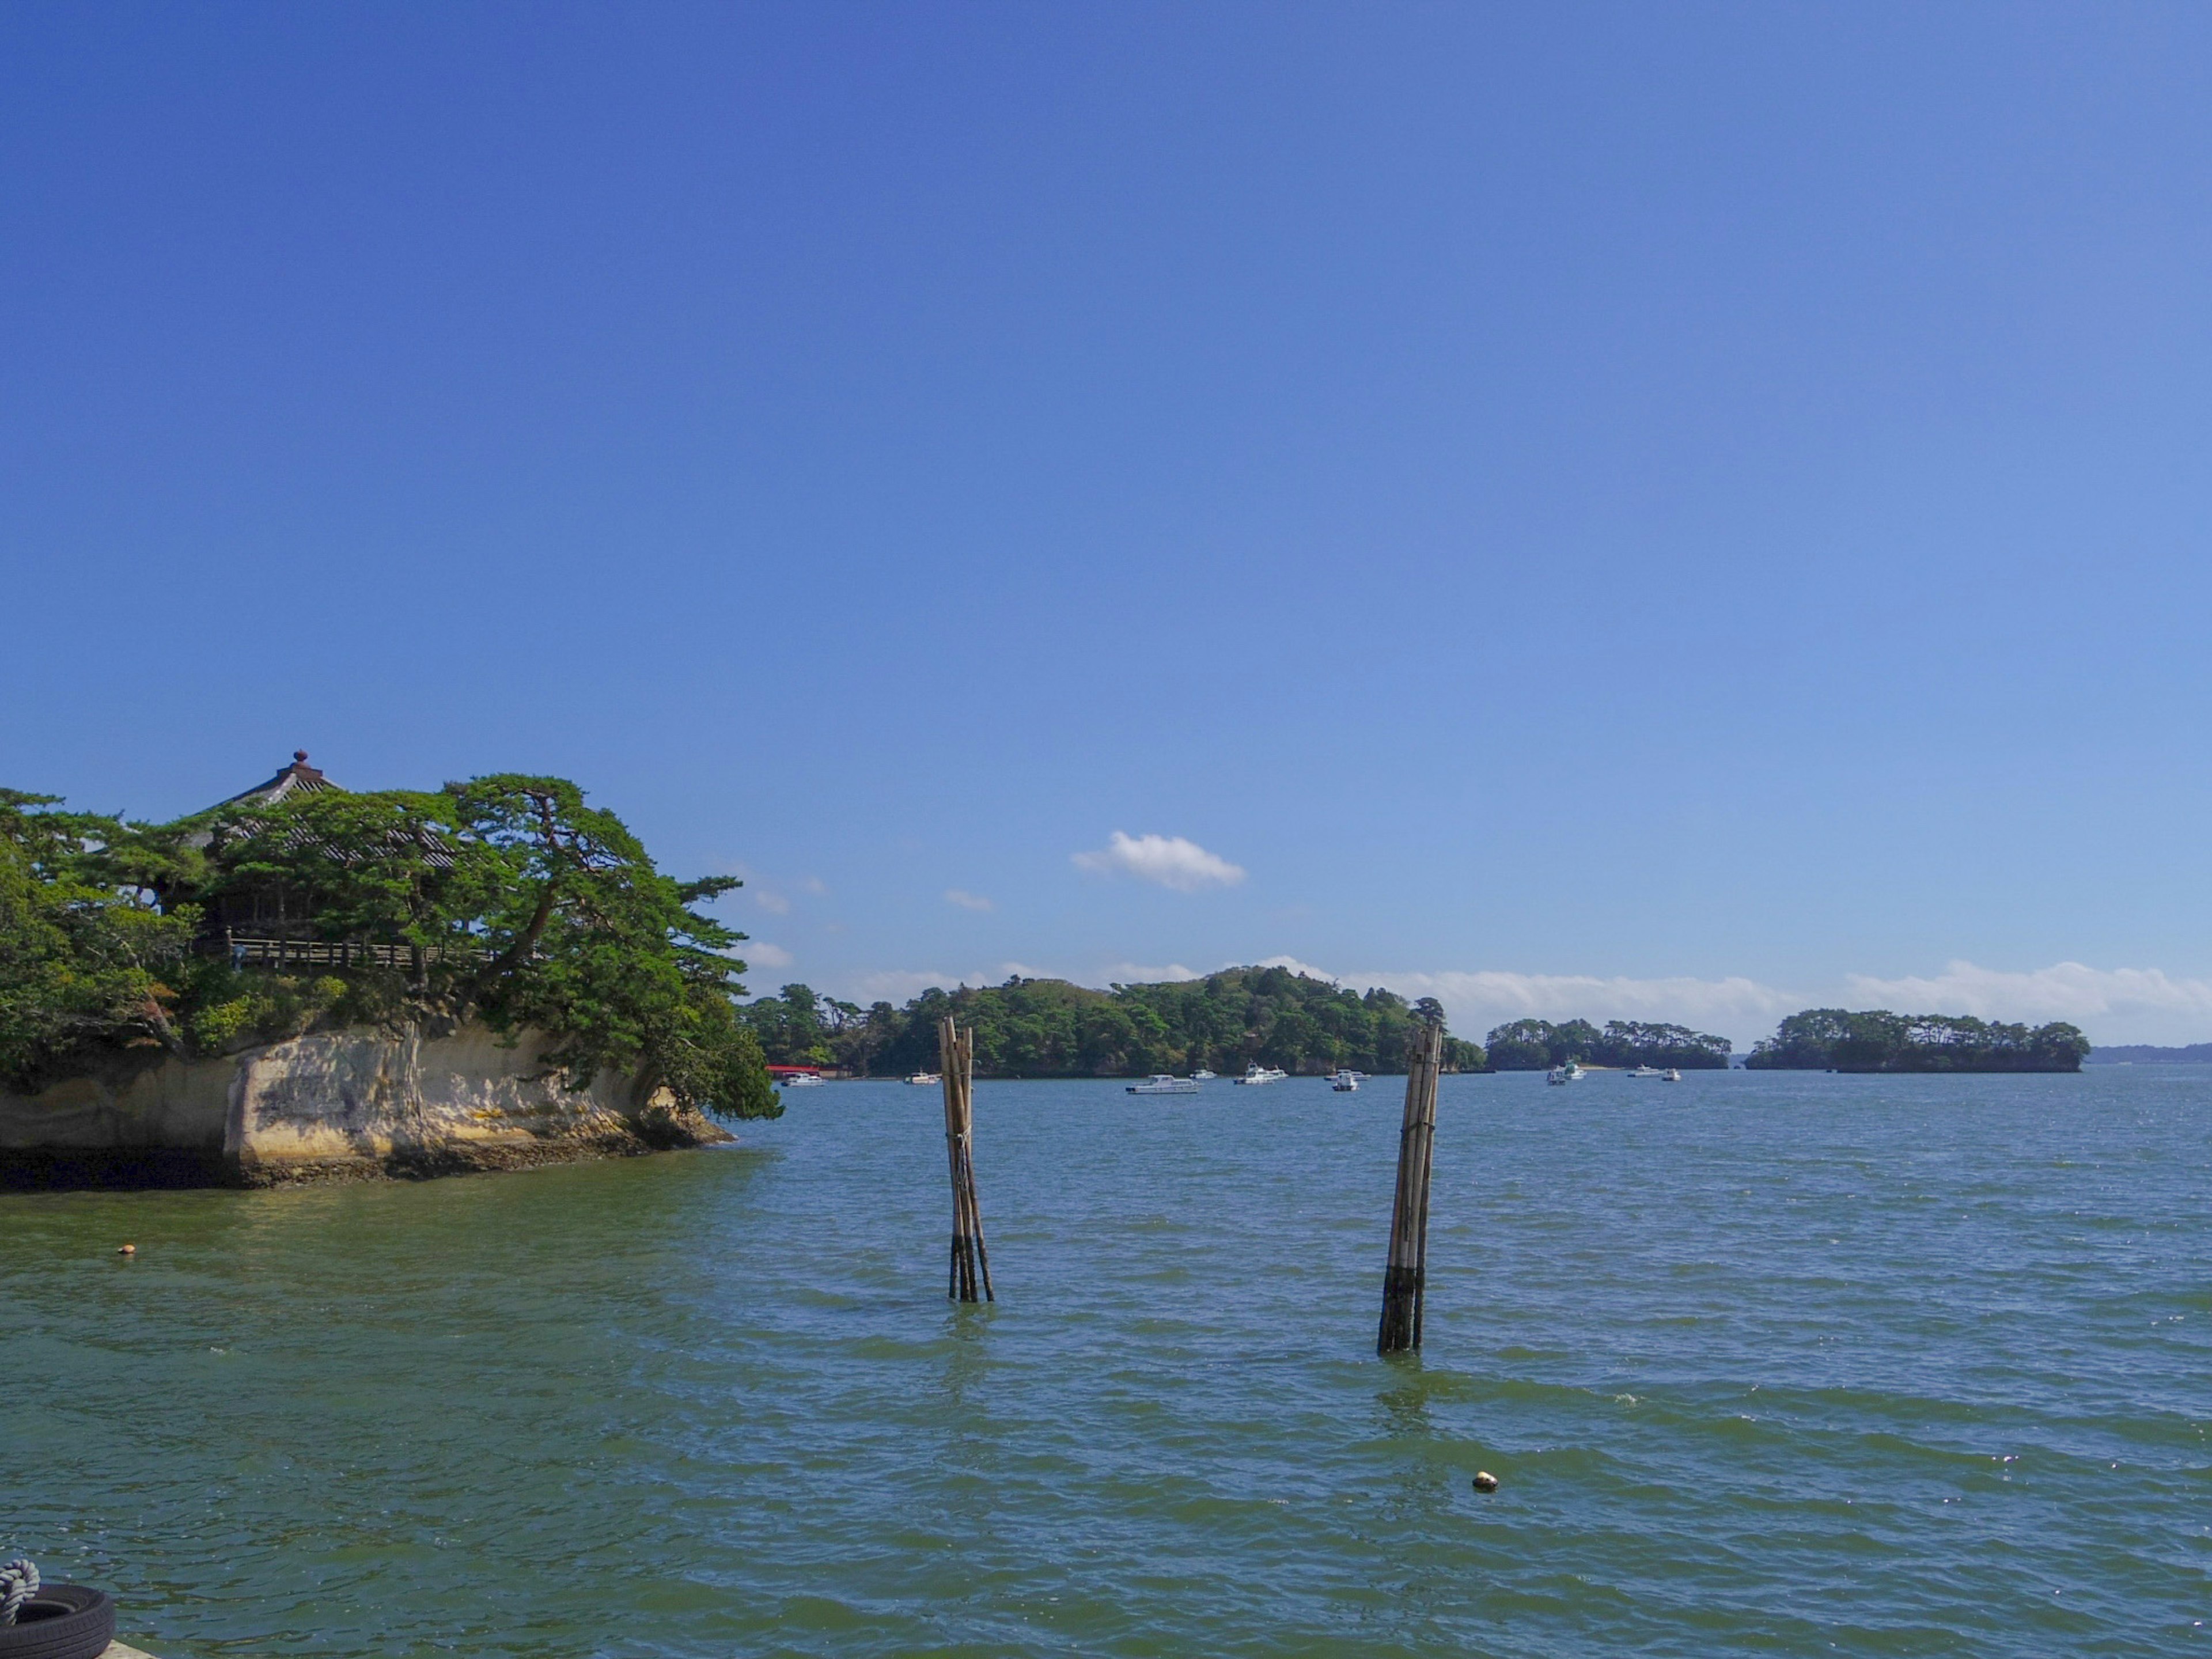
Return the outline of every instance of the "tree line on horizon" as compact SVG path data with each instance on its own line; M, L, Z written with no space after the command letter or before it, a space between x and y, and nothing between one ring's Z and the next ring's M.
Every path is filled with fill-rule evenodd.
M1358 992L1283 968L1244 967L1224 970L1199 980L1090 988L1060 980L1012 976L1000 986L927 990L901 1007L882 1000L868 1007L823 997L800 983L739 1007L770 1064L823 1066L863 1077L901 1076L938 1067L938 1021L946 1014L974 1031L976 1073L994 1078L1120 1077L1209 1069L1235 1076L1254 1063L1298 1075L1322 1075L1346 1067L1376 1074L1402 1073L1415 1029L1444 1016L1435 999L1410 1000L1381 987ZM1486 1069L1480 1046L1446 1036L1445 1068L1464 1072Z
M2032 1029L2025 1024L1990 1023L1973 1017L1898 1014L1884 1010L1856 1012L1830 1008L1804 1011L1783 1019L1775 1037L1759 1041L1744 1062L1749 1069L1817 1069L1850 1073L2022 1072L2049 1073L2077 1072L2092 1048L2087 1037L2073 1024L2057 1021Z
M1546 1070L1574 1060L1599 1066L1628 1067L1643 1065L1676 1069L1725 1069L1729 1064L1733 1048L1728 1038L1695 1031L1678 1024L1613 1020L1601 1030L1588 1021L1576 1018L1559 1024L1530 1017L1492 1029L1484 1042L1491 1069L1498 1071Z
M1283 968L1237 968L1193 981L1091 989L1058 980L1012 977L1000 986L927 990L900 1007L881 1000L865 1009L794 983L737 1010L771 1064L819 1066L859 1077L901 1076L937 1066L937 1023L945 1014L975 1030L977 1073L995 1078L1115 1077L1207 1068L1231 1076L1254 1063L1311 1076L1347 1066L1380 1075L1404 1072L1407 1042L1419 1022L1444 1018L1435 999L1407 1000L1380 987L1359 993ZM1822 1009L1790 1015L1744 1060L1748 1068L1883 1072L2043 1072L2078 1070L2090 1046L2075 1026L2056 1023L2034 1029L1966 1018ZM1446 1068L1460 1072L1545 1070L1572 1060L1599 1066L1723 1069L1735 1060L1730 1040L1675 1024L1620 1020L1551 1022L1531 1017L1492 1028L1481 1045L1447 1036Z

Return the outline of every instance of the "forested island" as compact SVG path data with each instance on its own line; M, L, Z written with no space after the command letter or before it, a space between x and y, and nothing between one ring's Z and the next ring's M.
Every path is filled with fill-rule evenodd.
M900 1008L883 1000L868 1008L823 997L799 983L739 1009L771 1064L822 1066L856 1076L897 1076L936 1067L939 1021L946 1013L975 1030L976 1073L995 1078L1115 1077L1208 1069L1232 1076L1254 1062L1297 1074L1325 1074L1344 1066L1375 1073L1403 1073L1407 1043L1417 1023L1444 1018L1433 998L1411 1001L1382 988L1357 992L1280 967L1231 969L1194 981L1089 988L1060 980L1015 976L999 986L928 990ZM1480 1045L1447 1037L1445 1066L1461 1072L1486 1068Z
M1537 1018L1525 1018L1491 1030L1484 1044L1491 1069L1498 1071L1546 1070L1573 1060L1594 1066L1630 1067L1641 1065L1678 1069L1724 1069L1729 1065L1732 1046L1728 1039L1674 1024L1610 1020L1601 1030L1580 1018L1557 1024Z
M1756 1043L1745 1065L1751 1069L1819 1069L1848 1073L2070 1073L2079 1071L2092 1046L2077 1027L2057 1022L2039 1027L1989 1023L1975 1018L1898 1014L1882 1010L1856 1012L1831 1008L1804 1011L1782 1020L1776 1036Z
M301 755L273 780L205 811L158 824L69 810L55 797L0 789L0 1093L27 1097L78 1076L117 1076L168 1060L188 1063L329 1030L442 1034L475 1028L510 1043L526 1032L568 1087L580 1092L612 1071L678 1111L771 1115L781 1109L751 1030L736 1014L742 937L695 908L738 884L727 877L683 882L663 874L624 823L564 779L501 774L426 791L348 792L331 783Z

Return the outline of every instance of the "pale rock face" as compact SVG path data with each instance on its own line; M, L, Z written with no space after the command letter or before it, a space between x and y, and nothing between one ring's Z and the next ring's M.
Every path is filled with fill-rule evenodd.
M699 1115L678 1112L664 1090L641 1101L636 1079L602 1072L587 1090L570 1091L544 1060L546 1040L530 1033L509 1048L483 1027L465 1027L444 1036L354 1030L319 1033L248 1049L231 1057L191 1061L172 1060L121 1079L74 1079L29 1097L0 1094L0 1157L163 1153L197 1156L228 1178L250 1183L514 1166L729 1139Z

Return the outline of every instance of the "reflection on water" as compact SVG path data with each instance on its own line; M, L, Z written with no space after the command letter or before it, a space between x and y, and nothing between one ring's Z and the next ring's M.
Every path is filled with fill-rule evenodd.
M813 1091L737 1149L422 1184L276 1192L0 1196L0 1443L10 1449L0 1543L121 1591L125 1626L171 1659L201 1654L854 1655L2170 1653L2203 1638L2212 1248L2203 1224L2212 1073L2135 1071L2060 1079L1692 1078L1665 1100L1607 1077L1547 1097L1538 1079L1447 1079L1439 1129L1425 1354L1373 1357L1397 1126L1393 1091L1342 1099L1301 1082L1159 1107L1102 1084L981 1085L976 1115L999 1304L961 1308L942 1297L949 1204L934 1099L891 1085Z

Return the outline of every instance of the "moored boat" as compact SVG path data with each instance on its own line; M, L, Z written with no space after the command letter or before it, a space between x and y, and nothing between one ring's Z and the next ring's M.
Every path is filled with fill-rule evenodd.
M1278 1068L1263 1067L1255 1062L1249 1065L1245 1075L1231 1080L1236 1084L1248 1085L1270 1084L1285 1080L1289 1073Z
M1127 1085L1127 1091L1133 1095L1186 1095L1199 1093L1199 1082L1194 1079L1180 1078L1170 1074L1152 1074L1145 1083Z
M1638 1064L1625 1074L1631 1079L1658 1079L1663 1076L1660 1069L1647 1064Z
M1217 1079L1218 1074L1212 1070L1201 1067L1191 1074L1193 1080L1200 1082Z
M925 1072L918 1072L905 1078L904 1082L909 1085L922 1086L933 1086L940 1084L942 1080L941 1074Z
M1663 1075L1662 1081L1669 1083L1679 1083L1682 1081L1682 1075L1679 1069L1670 1068Z
M1587 1074L1577 1061L1571 1060L1564 1065L1552 1068L1547 1074L1547 1085L1562 1085L1583 1080Z
M1342 1068L1330 1076L1328 1080L1333 1091L1339 1092L1356 1092L1366 1074L1347 1068Z

